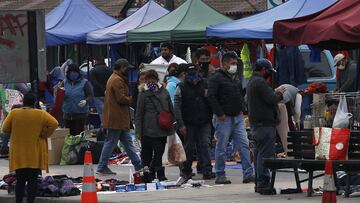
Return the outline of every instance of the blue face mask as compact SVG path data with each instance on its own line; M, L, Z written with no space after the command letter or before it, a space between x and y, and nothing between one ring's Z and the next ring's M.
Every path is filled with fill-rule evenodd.
M74 71L72 71L71 73L70 71L69 78L70 80L74 81L78 80L79 76L79 73Z
M201 78L197 75L199 74L188 74L185 76L185 80L191 82L199 80Z

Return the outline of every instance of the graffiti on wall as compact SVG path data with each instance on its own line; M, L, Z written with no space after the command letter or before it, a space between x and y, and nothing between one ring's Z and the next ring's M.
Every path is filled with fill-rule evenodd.
M15 82L25 82L29 81L30 70L29 69L29 58L28 23L27 11L0 11L0 83Z

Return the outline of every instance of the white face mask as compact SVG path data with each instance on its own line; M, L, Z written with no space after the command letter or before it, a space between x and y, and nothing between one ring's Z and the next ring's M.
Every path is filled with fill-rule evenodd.
M237 71L237 65L230 65L230 68L228 69L228 73L233 74L235 74Z
M345 68L345 66L344 65L340 65L336 67L340 70L344 70Z

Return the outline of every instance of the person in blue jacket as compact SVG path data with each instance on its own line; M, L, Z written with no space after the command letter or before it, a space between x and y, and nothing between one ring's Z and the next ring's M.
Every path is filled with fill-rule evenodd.
M174 100L176 91L176 89L179 83L183 81L185 77L185 73L189 64L182 63L184 64L180 64L176 70L174 71L173 75L169 76L167 80L167 83L166 88L170 96L172 104L174 104Z
M66 77L60 86L65 88L65 96L62 110L64 114L63 115L65 122L65 126L70 129L70 134L74 136L78 135L85 130L84 129L85 124L89 111L89 103L92 99L94 94L90 83L85 79L83 77L78 66L74 64L70 64L67 69L66 73Z

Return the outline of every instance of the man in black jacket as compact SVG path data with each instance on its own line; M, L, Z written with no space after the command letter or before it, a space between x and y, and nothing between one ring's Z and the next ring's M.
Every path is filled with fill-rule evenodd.
M207 85L207 81L201 78L197 69L193 66L190 66L186 73L184 82L180 83L176 90L175 99L175 116L179 126L179 131L184 137L184 147L187 159L183 164L181 168L181 176L186 180L191 179L192 173L192 169L193 155L195 150L195 146L197 147L196 152L197 150L198 161L202 164L198 167L202 168L203 179L211 179L213 175L210 154L210 138L211 128L210 124L211 120L211 109L208 102L207 95L208 88Z
M103 114L104 98L106 87L107 82L112 73L112 70L106 66L105 62L103 57L98 57L100 58L96 59L96 63L89 73L89 79L93 87L94 95L94 104L101 120L102 122L103 118Z
M273 72L277 72L273 68L271 62L266 59L258 59L255 64L253 75L249 81L247 89L248 109L250 124L253 136L255 140L255 163L256 179L255 192L266 195L276 194L276 191L269 187L270 175L269 170L263 166L263 158L270 158L274 156L275 152L276 130L276 126L278 123L278 110L277 104L283 99L282 95L285 89L281 86L274 91L267 83L266 80L271 76Z
M209 81L209 100L214 114L213 121L217 140L215 152L216 184L229 184L232 182L226 178L225 174L226 148L231 137L235 147L240 151L243 174L243 183L254 182L253 169L251 165L249 143L242 114L244 106L244 102L242 88L242 84L238 77L237 70L238 57L235 52L228 52L223 55L222 60L223 67L211 77Z

